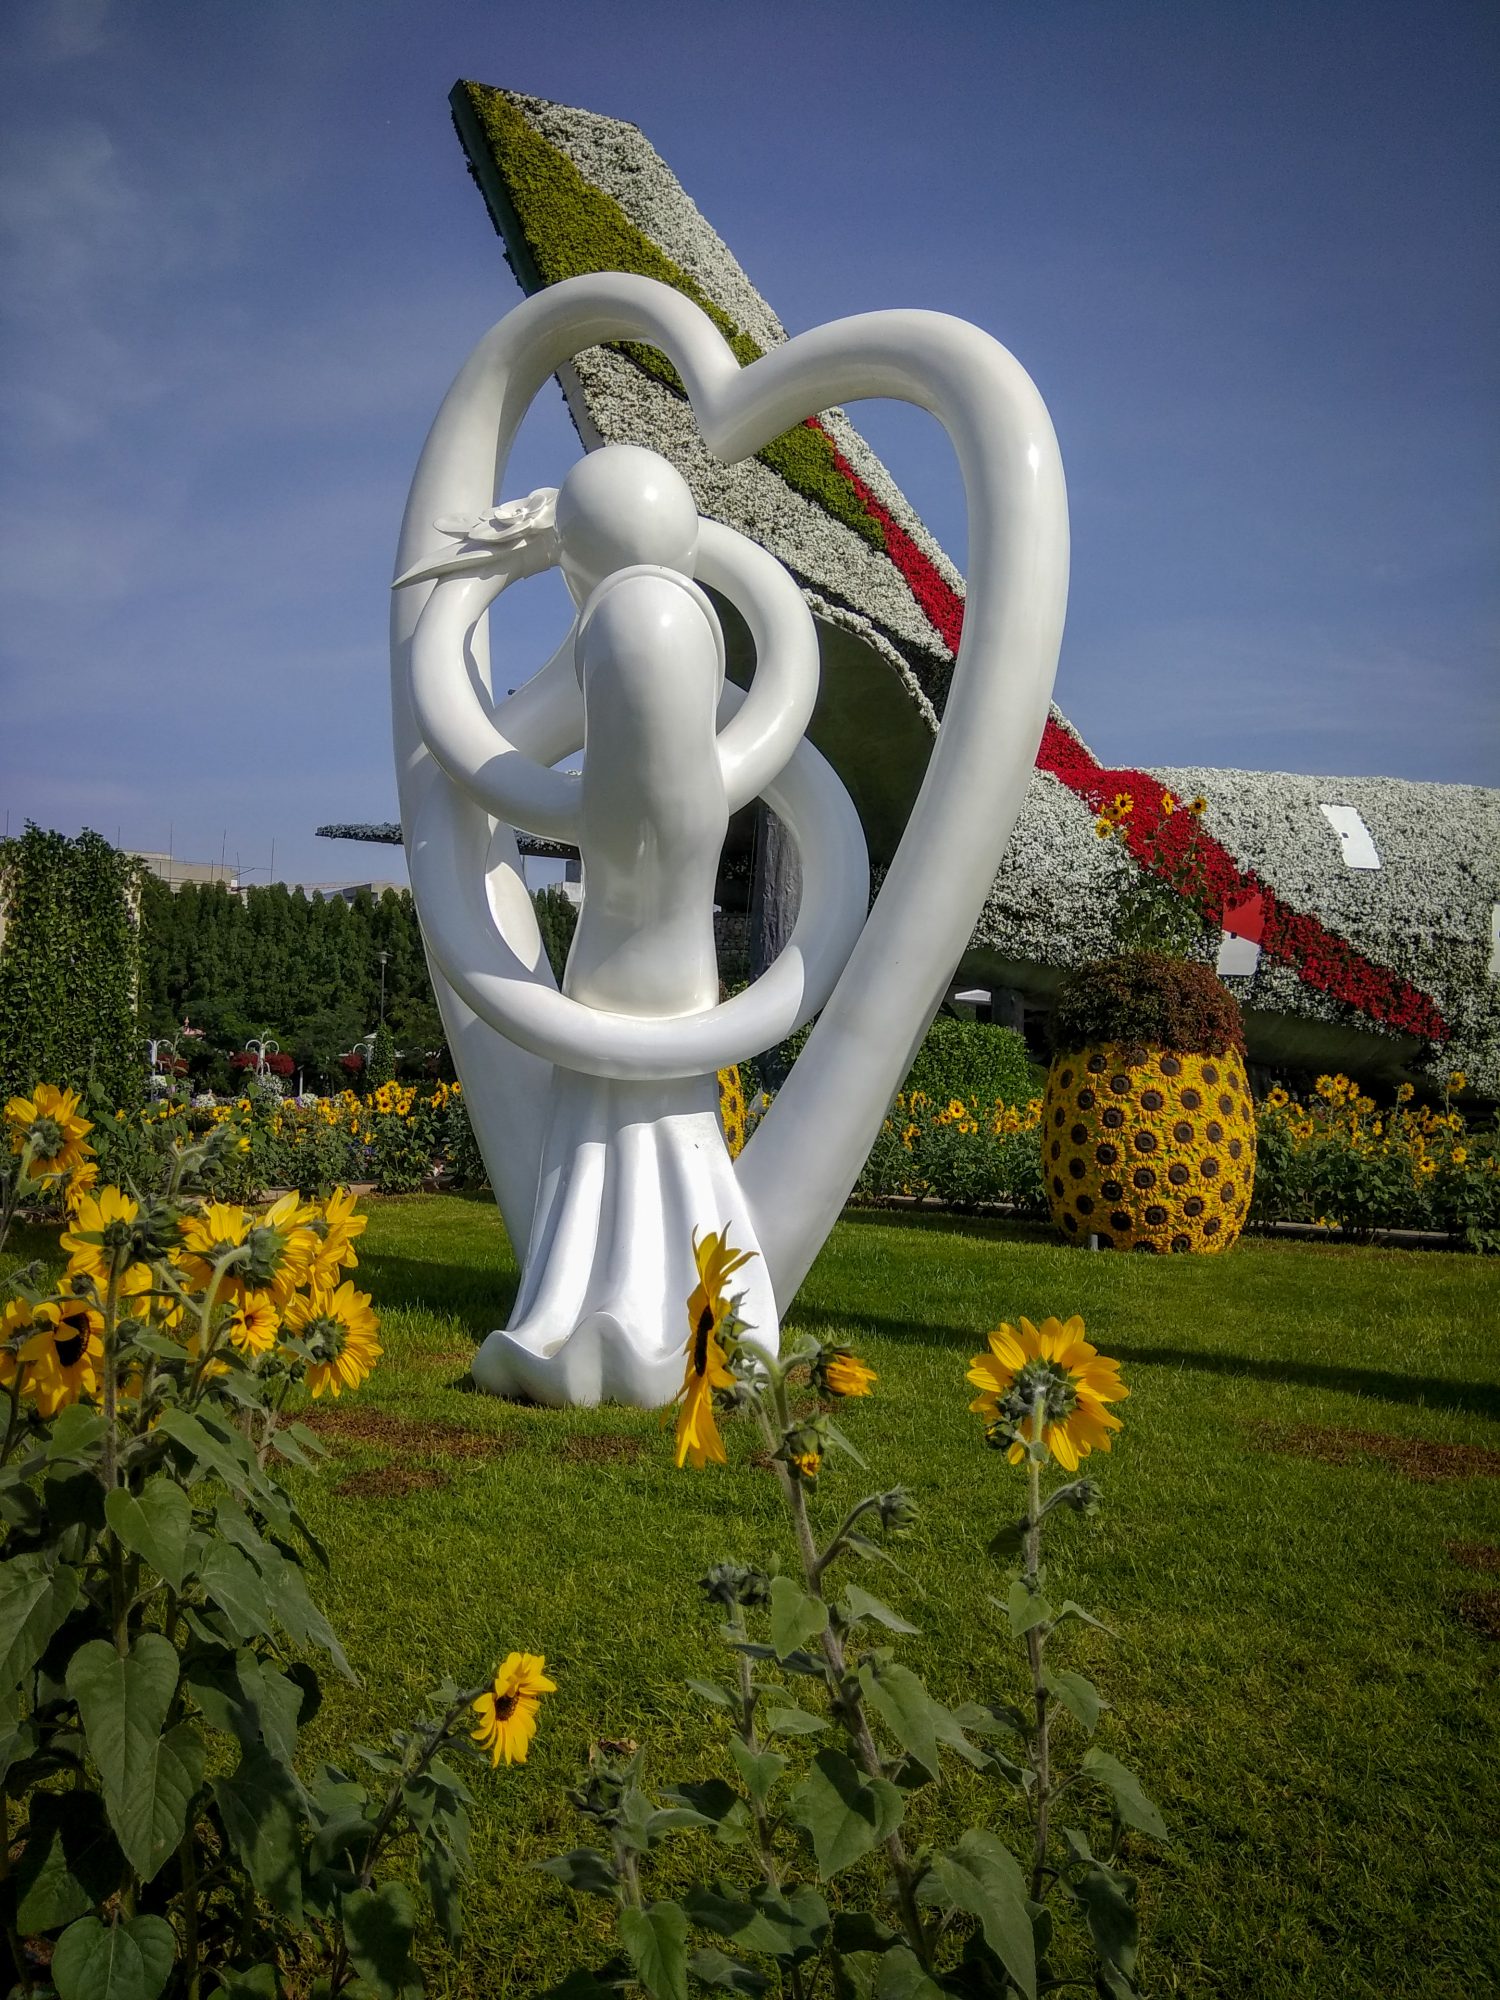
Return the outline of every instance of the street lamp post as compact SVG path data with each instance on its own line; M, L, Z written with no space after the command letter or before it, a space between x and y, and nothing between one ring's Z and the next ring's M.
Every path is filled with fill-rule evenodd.
M377 954L380 966L380 988L379 1021L382 1026L384 1022L386 969L390 954L387 950L382 949Z

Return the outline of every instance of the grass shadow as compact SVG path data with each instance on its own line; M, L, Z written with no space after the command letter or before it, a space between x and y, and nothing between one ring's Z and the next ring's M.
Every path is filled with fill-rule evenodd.
M1284 1386L1345 1393L1389 1403L1428 1408L1500 1421L1500 1386L1482 1382L1464 1382L1345 1364L1327 1364L1166 1345L1145 1345L1115 1338L1109 1341L1109 1352L1122 1364L1174 1368L1221 1376L1238 1377ZM862 1328L879 1337L975 1349L983 1342L972 1326L960 1327L887 1317L854 1308L840 1313L808 1303L797 1303L789 1317L789 1324L811 1333L835 1331L845 1339L852 1328Z
M508 1321L520 1282L511 1264L476 1269L469 1263L445 1264L394 1253L361 1248L356 1278L362 1289L368 1290L376 1307L422 1310L456 1318L478 1338Z

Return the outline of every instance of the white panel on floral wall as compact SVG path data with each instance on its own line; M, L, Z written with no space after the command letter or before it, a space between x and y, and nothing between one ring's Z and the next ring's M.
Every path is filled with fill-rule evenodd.
M1352 869L1380 869L1381 860L1369 829L1356 808L1346 805L1322 803L1320 809L1338 836L1345 864Z
M1256 941L1224 929L1221 936L1215 969L1220 976L1252 976L1258 971L1262 946Z
M1491 952L1488 967L1489 977L1500 978L1500 903L1492 907L1491 918Z

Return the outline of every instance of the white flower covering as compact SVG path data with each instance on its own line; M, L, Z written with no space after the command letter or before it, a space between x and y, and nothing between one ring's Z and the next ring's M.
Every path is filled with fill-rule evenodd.
M909 658L912 672L922 684L946 683L947 656L894 564L852 529L797 492L760 460L752 457L731 466L716 458L702 441L692 411L682 399L622 355L595 348L576 357L573 365L595 430L604 441L647 444L671 460L687 480L702 513L750 535L772 551L802 583L846 605L860 623L879 629Z

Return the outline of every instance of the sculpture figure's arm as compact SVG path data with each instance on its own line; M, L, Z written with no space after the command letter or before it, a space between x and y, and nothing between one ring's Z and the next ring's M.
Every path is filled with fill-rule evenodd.
M445 782L428 789L407 842L411 874L428 950L446 980L470 1010L510 1044L566 1068L601 1076L640 1080L703 1075L772 1045L814 1015L832 991L864 920L868 896L868 859L858 815L831 767L804 741L766 792L767 801L791 830L803 863L803 901L787 947L761 979L732 999L696 1013L659 1019L612 1013L567 998L525 955L526 934L513 934L511 921L531 922L529 905L522 911L507 878L500 896L484 875L492 841L489 816ZM745 697L728 686L722 700L735 710Z
M731 813L760 796L784 766L805 733L815 707L819 678L819 648L812 617L797 585L781 563L748 538L714 521L701 523L696 569L698 580L721 592L744 615L755 650L754 678L737 710L729 715L718 735L718 755Z

